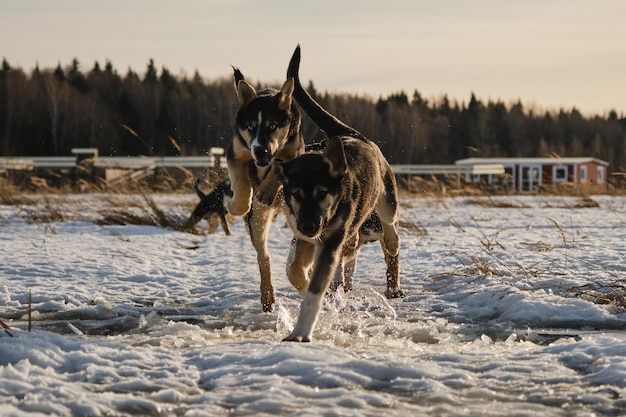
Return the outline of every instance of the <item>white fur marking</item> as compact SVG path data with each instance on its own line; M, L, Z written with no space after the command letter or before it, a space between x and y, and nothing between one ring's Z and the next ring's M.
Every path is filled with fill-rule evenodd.
M292 339L300 338L304 341L310 341L312 332L319 313L322 307L324 297L324 293L316 294L308 291L301 305L297 323L290 337Z
M255 149L255 148L259 147L259 134L261 129L262 119L262 111L259 111L258 115L257 116L257 125L256 134L252 141L250 148L252 155L253 158L256 162Z
M336 270L333 278L333 282L335 285L339 285L344 283L344 270L345 268L343 262L340 265Z

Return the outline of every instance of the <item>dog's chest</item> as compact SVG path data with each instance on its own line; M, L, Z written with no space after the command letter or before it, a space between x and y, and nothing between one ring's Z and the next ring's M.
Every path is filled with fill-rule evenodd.
M254 188L258 187L261 183L267 176L272 168L272 164L264 167L259 167L251 160L249 164L249 175L251 183Z

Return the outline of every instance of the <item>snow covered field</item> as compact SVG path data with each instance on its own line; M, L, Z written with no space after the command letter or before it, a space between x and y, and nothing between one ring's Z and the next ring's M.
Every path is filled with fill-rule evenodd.
M578 207L580 198L548 197L448 198L404 198L401 216L401 274L407 298L388 301L382 295L385 287L383 254L376 243L363 248L355 279L355 290L326 302L311 344L280 343L295 322L301 298L283 275L291 235L280 217L274 226L270 242L277 299L276 311L261 314L256 257L241 220L232 225L233 235L193 235L151 226L98 225L92 221L123 196L56 196L36 205L0 205L0 319L10 326L11 336L0 328L0 415L289 416L565 416L624 415L626 405L626 198L594 196L599 208ZM194 195L164 195L153 197L159 206L185 215ZM34 213L52 209L63 214L64 221L45 222ZM32 293L32 332L28 332L28 291Z

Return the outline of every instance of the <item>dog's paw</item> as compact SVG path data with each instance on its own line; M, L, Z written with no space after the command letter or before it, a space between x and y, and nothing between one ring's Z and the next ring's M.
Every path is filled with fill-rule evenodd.
M254 194L253 199L258 202L267 205L272 205L277 194L277 190L273 190L261 187L256 190Z
M310 337L308 336L304 336L294 335L294 333L293 333L281 341L286 342L293 342L306 343L310 343L311 341Z
M387 299L404 298L405 298L405 293L400 289L388 289L385 291L385 295Z
M238 216L242 216L248 213L250 209L250 204L242 203L238 202L234 199L230 199L226 204L226 208L231 215Z
M265 313L270 313L274 311L275 305L273 302L271 303L262 303L262 312Z
M262 312L267 313L273 312L275 307L275 297L272 295L267 295L261 299Z

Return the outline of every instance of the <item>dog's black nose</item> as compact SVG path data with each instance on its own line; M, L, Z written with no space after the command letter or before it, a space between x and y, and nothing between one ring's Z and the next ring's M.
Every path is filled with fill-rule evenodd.
M309 237L313 237L316 233L318 229L317 225L315 222L311 221L305 221L307 222L302 222L299 226L301 232L305 235Z
M254 156L256 160L261 160L266 161L264 160L269 160L269 152L265 147L261 146L255 146L253 150Z

